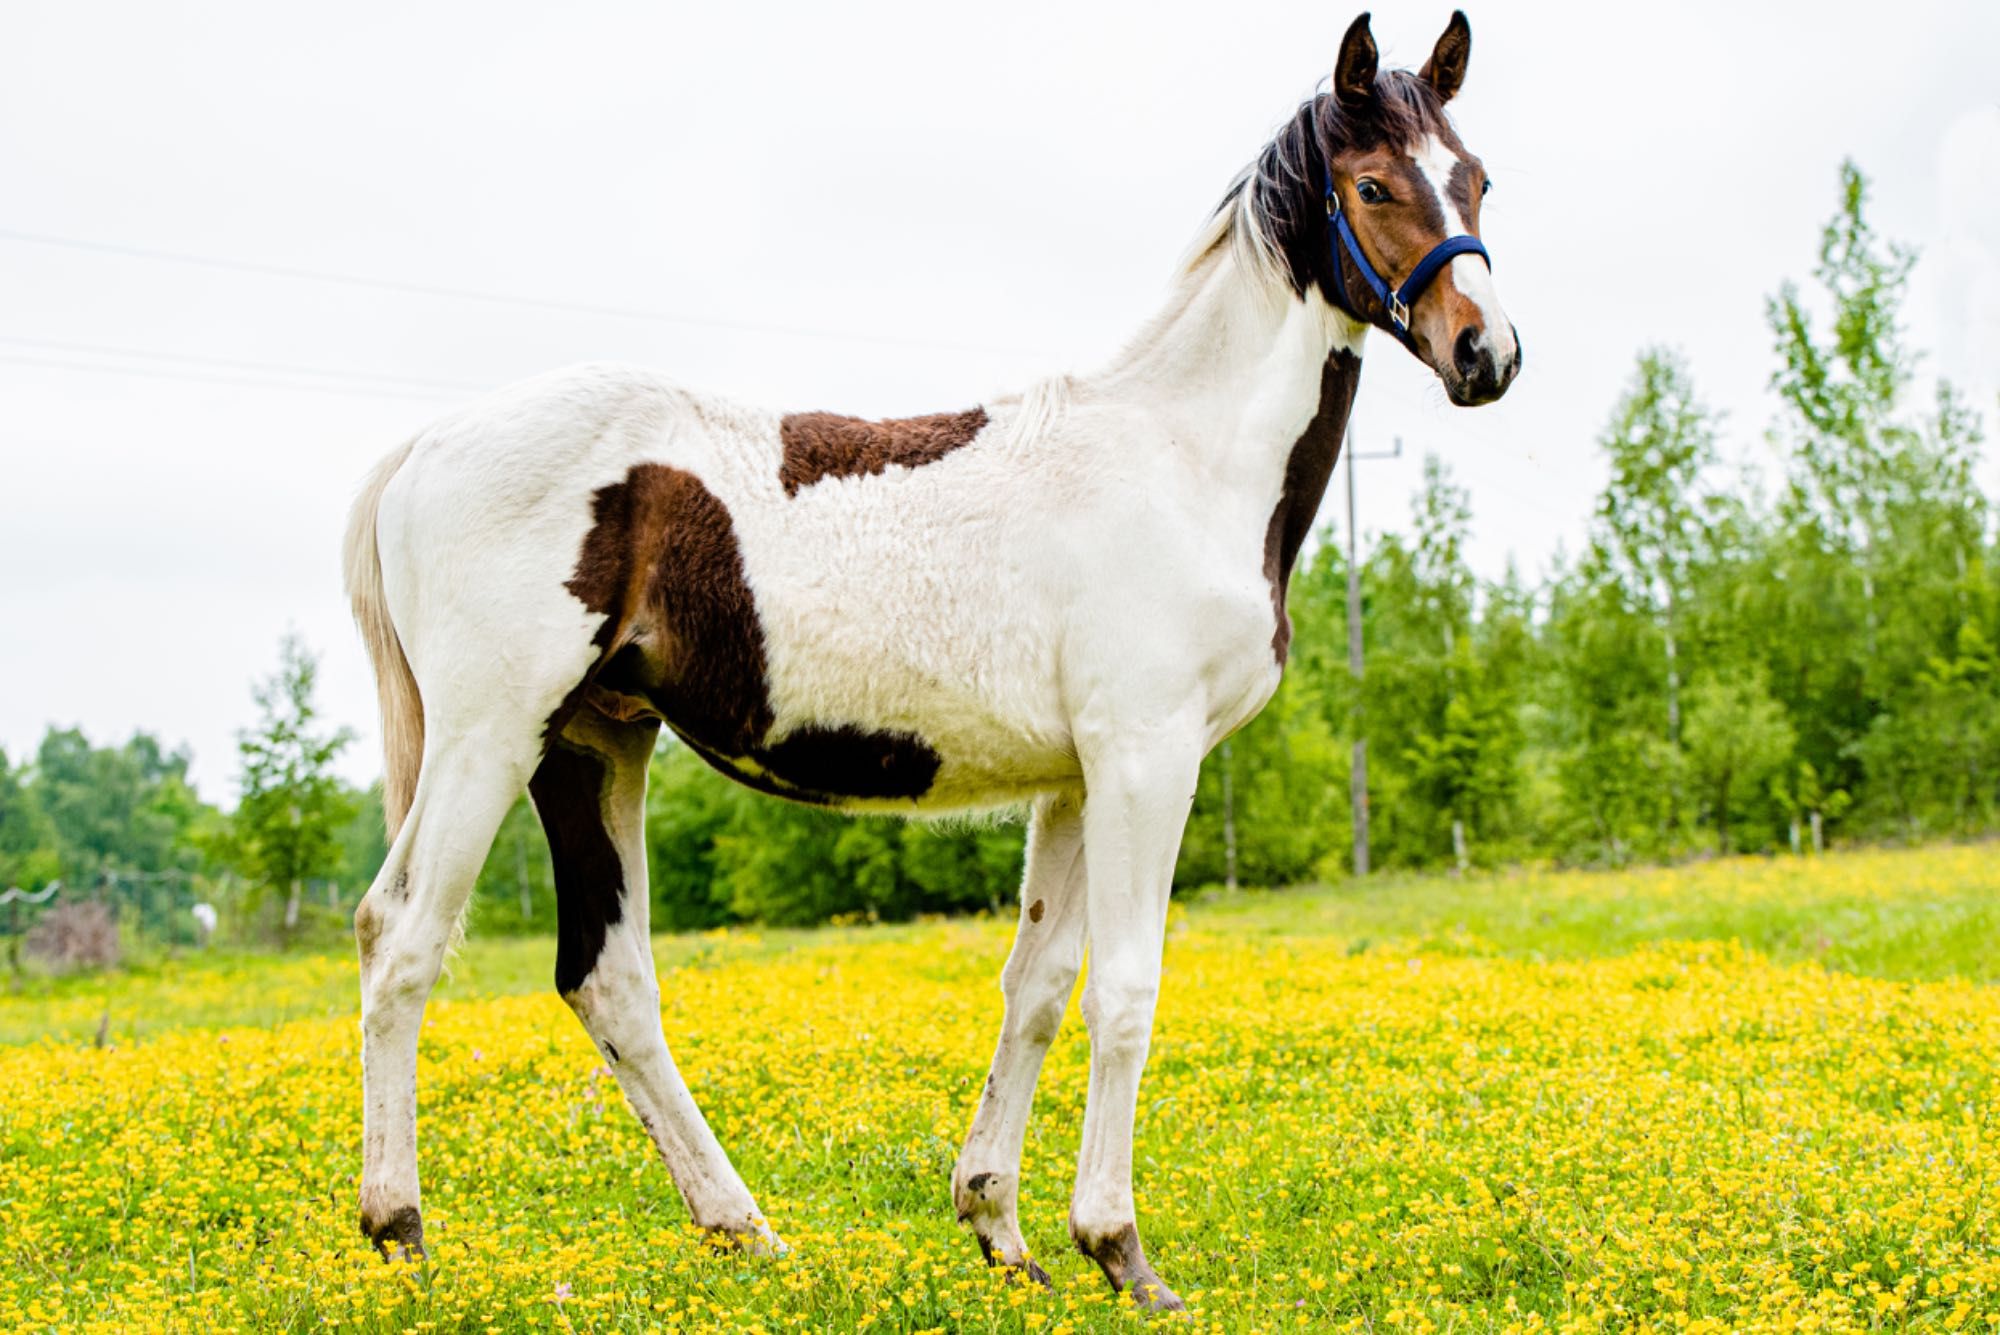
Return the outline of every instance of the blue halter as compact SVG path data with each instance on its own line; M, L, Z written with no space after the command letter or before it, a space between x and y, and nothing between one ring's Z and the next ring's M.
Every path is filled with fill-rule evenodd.
M1350 256L1356 271L1381 303L1389 318L1393 334L1414 353L1416 343L1409 330L1410 309L1440 271L1453 259L1462 254L1477 254L1491 270L1491 259L1479 238L1467 233L1447 237L1425 254L1399 288L1392 289L1366 258L1329 179L1325 195L1336 304L1355 319L1371 324L1368 318L1348 305L1343 269L1342 249Z

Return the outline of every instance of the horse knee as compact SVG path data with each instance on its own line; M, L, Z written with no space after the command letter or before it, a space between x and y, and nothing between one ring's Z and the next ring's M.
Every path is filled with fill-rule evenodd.
M1110 1057L1131 1056L1143 1057L1149 1044L1159 988L1156 982L1094 980L1086 988L1081 1008L1095 1049Z
M392 1017L422 1003L437 980L442 960L442 946L411 942L378 910L369 913L366 900L357 912L356 932L363 954L361 985L364 1024L373 1015Z
M1048 1046L1058 1033L1067 1008L1070 990L1074 981L1074 974L1065 979L1046 979L1008 991L1005 1024L1022 1040L1040 1047Z

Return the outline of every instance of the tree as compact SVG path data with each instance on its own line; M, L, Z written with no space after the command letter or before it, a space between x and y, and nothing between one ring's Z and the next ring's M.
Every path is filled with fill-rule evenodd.
M1792 506L1840 549L1864 552L1879 534L1897 453L1909 443L1908 429L1896 421L1897 399L1911 376L1911 358L1903 346L1899 321L1902 296L1915 255L1903 246L1881 242L1865 218L1867 181L1851 159L1840 166L1840 208L1822 232L1815 274L1832 309L1830 329L1824 342L1797 287L1788 281L1766 305L1781 362L1771 381L1788 411L1784 429L1794 445Z
M136 733L120 747L93 747L80 729L49 729L40 745L30 781L35 800L52 828L64 878L78 883L108 871L154 872L172 869L192 870L203 860L188 836L204 810L185 779L190 759L185 749L167 751L152 734Z
M1464 554L1471 521L1470 497L1434 454L1425 460L1423 487L1413 502L1414 541L1408 546L1385 540L1378 548L1372 596L1380 605L1377 661L1387 663L1368 680L1369 714L1386 743L1378 754L1401 762L1383 775L1383 795L1396 794L1405 812L1402 823L1421 833L1427 862L1446 835L1454 864L1462 870L1470 864L1472 833L1491 836L1514 792L1519 760L1518 702L1514 682L1498 667L1511 653L1495 656L1505 637L1477 636L1476 582Z
M1661 635L1667 745L1676 750L1680 744L1681 618L1697 559L1705 543L1709 521L1699 483L1716 458L1714 420L1695 396L1692 381L1682 360L1671 351L1655 348L1642 353L1632 381L1599 441L1610 463L1611 477L1598 501L1592 558L1633 609L1655 621Z
M1732 818L1747 795L1763 793L1765 780L1791 757L1795 735L1781 705L1772 697L1760 675L1729 677L1711 675L1698 680L1691 690L1685 740L1690 769L1704 785L1716 826L1718 851L1726 853L1732 848Z
M1940 692L1962 698L1981 693L1964 681L1942 689L1932 665L1958 657L1968 625L1992 642L1999 631L1981 574L1988 542L1986 505L1973 479L1981 432L1977 417L1947 384L1940 383L1927 412L1907 402L1917 358L1905 345L1900 315L1913 253L1878 236L1866 218L1867 181L1851 162L1841 165L1839 209L1823 231L1814 276L1820 290L1810 302L1788 283L1768 307L1781 364L1772 381L1784 407L1775 436L1789 447L1788 478L1766 580L1750 593L1773 686L1802 727L1802 755L1831 788L1855 794L1855 813L1915 830L1929 823L1957 824L1985 798L1962 787L1968 761L1963 747L1935 745Z
M40 807L34 789L28 785L26 769L13 767L0 749L0 890L17 885L33 891L61 874L61 857L57 848L54 827Z
M654 761L649 792L648 846L655 922L663 927L691 928L738 920L802 926L846 915L894 921L920 914L1002 906L1013 898L1020 880L1023 831L1018 823L963 821L933 824L879 817L845 816L752 793L715 773L684 747L669 743Z
M278 670L253 689L260 716L256 726L238 733L241 799L235 817L234 841L241 869L261 888L284 886L288 892L285 922L287 933L296 928L304 880L333 874L341 865L343 827L354 815L354 799L330 768L354 736L347 728L320 729L313 697L318 661L295 633L282 638Z

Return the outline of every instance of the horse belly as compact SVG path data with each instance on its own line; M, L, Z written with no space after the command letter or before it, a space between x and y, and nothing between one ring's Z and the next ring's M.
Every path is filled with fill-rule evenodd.
M939 813L1007 805L1073 779L1075 770L1057 705L1055 661L1031 600L1009 596L971 555L963 528L956 549L930 550L900 515L870 514L881 480L838 507L769 496L718 471L647 461L593 494L593 524L570 586L592 609L609 613L600 636L605 653L589 699L613 717L658 716L710 766L754 789L800 802L844 809Z
M826 601L768 596L767 639L777 761L788 774L834 796L833 805L858 809L968 810L1010 804L1076 779L1077 769L1060 710L1053 653L1041 652L1035 632L997 608L986 625L973 617L958 625L947 600L929 601L891 583L884 598L857 595Z

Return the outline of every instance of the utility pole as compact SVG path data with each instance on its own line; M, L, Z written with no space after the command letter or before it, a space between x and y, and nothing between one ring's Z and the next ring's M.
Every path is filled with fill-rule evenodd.
M1220 749L1222 765L1223 824L1226 890L1232 894L1238 890L1237 849L1233 785L1233 757L1230 740L1224 739Z
M1353 866L1355 876L1364 877L1369 873L1369 805L1367 785L1367 765L1362 696L1364 662L1358 545L1356 463L1360 459L1383 459L1400 457L1402 450L1402 438L1396 437L1392 451L1361 455L1353 449L1354 438L1351 426L1347 436L1348 596L1349 667L1354 690L1351 717L1353 740L1350 782L1354 839Z

